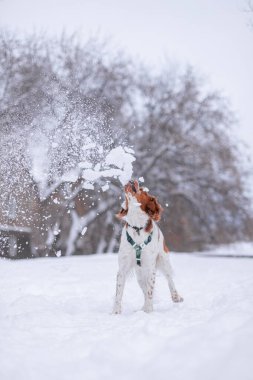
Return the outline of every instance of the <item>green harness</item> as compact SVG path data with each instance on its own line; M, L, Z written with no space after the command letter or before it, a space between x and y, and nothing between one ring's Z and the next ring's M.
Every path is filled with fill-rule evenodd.
M151 242L152 238L152 236L153 232L151 232L147 239L143 242L145 243L138 244L134 241L127 231L126 230L127 241L132 245L136 252L136 261L138 266L141 266L141 255L143 248Z

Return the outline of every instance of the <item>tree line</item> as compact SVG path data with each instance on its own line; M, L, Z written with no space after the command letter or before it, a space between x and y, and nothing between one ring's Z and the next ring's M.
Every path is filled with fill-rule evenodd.
M218 92L207 90L192 67L178 69L165 64L160 72L136 63L119 51L114 52L106 42L93 38L82 45L74 35L51 39L35 35L23 38L1 31L0 39L0 123L1 153L0 157L1 203L0 223L30 226L33 230L33 242L37 254L78 254L94 252L109 252L117 250L121 226L114 216L122 202L122 187L117 179L98 179L92 187L85 185L80 175L83 165L91 164L98 169L104 157L112 148L120 145L130 147L135 151L134 174L135 178L144 177L144 185L157 196L164 209L161 225L170 248L178 251L200 249L209 244L218 244L253 238L251 202L246 191L247 172L241 158L242 152L232 132L235 118L226 101ZM84 235L83 227L88 227Z

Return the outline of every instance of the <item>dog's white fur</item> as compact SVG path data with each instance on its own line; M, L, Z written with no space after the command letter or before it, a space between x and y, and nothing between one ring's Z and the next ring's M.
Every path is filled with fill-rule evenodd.
M138 282L143 292L145 301L142 309L146 312L153 312L153 295L156 273L156 268L160 269L167 279L171 295L173 302L182 302L183 298L178 293L175 287L172 277L172 271L169 259L169 254L164 251L164 238L162 232L154 221L152 221L152 229L153 233L151 242L143 248L141 256L141 267L136 264L136 252L132 245L127 240L126 233L126 229L134 241L138 244L142 243L148 238L149 233L142 229L139 234L130 226L145 227L149 219L149 217L141 208L134 195L126 193L128 204L128 213L122 218L130 225L123 228L118 256L119 268L117 276L116 293L113 311L114 315L121 313L121 305L125 282L130 271L134 268L135 270Z

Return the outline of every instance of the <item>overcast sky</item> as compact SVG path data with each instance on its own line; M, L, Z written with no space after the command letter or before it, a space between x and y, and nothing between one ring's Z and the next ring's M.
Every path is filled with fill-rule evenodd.
M97 32L101 35L112 37L114 45L124 49L133 56L155 66L163 65L165 57L174 62L192 64L206 79L211 88L219 90L230 99L232 107L236 111L240 121L240 125L237 132L242 139L250 145L253 154L253 27L249 28L249 16L245 11L247 4L247 0L113 0L0 0L0 25L22 32L27 31L43 31L51 34L60 33L64 29L70 32L78 30L80 35L84 39Z

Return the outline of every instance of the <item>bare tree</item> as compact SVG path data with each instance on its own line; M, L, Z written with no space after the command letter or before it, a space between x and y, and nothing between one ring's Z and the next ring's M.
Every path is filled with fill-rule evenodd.
M67 249L67 241L73 239L73 226L84 221L91 223L94 218L83 218L82 214L86 208L85 199L87 192L92 186L91 174L98 177L98 171L102 172L102 178L97 183L104 187L111 176L120 176L123 168L112 167L107 158L120 141L124 144L119 126L115 136L111 126L126 105L122 100L122 96L127 96L126 85L132 79L127 70L128 63L115 55L111 62L104 52L104 47L91 40L81 48L76 44L74 37L68 38L64 37L59 41L44 41L37 37L22 42L8 35L2 37L2 54L6 56L3 61L1 77L4 98L1 111L2 135L6 153L2 155L3 165L6 169L2 184L2 204L6 204L9 193L15 193L22 209L24 187L28 189L32 186L37 190L37 198L40 203L41 221L38 228L46 238L47 248L61 248L67 254L71 254L76 244L69 244ZM83 208L79 216L74 209L77 197L83 200ZM70 231L63 238L61 233L64 224ZM122 154L131 159L131 154L122 148ZM75 231L76 237L81 231L79 226ZM104 208L99 205L95 215ZM22 192L17 194L17 182ZM8 220L8 207L5 207L5 213ZM24 178L24 172L29 173L29 178ZM10 165L10 156L14 158ZM7 175L11 167L11 176Z

